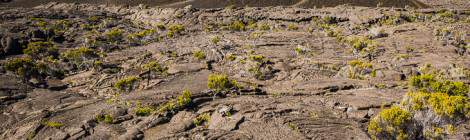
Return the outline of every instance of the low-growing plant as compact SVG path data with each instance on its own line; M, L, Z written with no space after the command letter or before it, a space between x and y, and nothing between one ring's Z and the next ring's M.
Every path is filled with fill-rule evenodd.
M449 95L455 95L466 96L469 91L469 86L465 84L462 82L457 82L445 80L437 80L433 75L429 74L424 74L422 75L410 77L409 82L410 89L417 91L430 93L435 92L445 93Z
M133 90L134 86L134 84L140 79L137 77L133 76L129 76L127 77L126 77L122 79L121 79L114 84L114 87L119 90L124 91L129 91Z
M178 96L177 101L178 106L180 107L184 107L190 104L191 102L191 92L188 90L184 90L182 93L182 95Z
M4 65L4 69L15 73L18 75L23 76L29 75L32 73L37 72L36 67L36 65L31 58L25 57L21 58L16 58L8 60Z
M229 25L229 29L231 30L238 31L244 31L246 27L245 28L245 23L244 23L241 21L234 21Z
M457 118L457 117L461 118L465 116L470 113L470 103L468 97L463 96L461 95L453 96L443 93L437 93L415 92L411 92L406 95L409 99L404 101L403 105L404 104L410 105L413 110L417 110L430 109L437 115L444 116L450 118Z
M148 70L152 72L155 72L159 74L165 74L168 69L168 67L165 67L160 64L156 61L151 61L147 63L142 66L142 67L144 70Z
M349 62L348 61L349 66L350 66L348 70L348 78L355 79L362 79L366 78L364 76L368 75L372 77L375 77L376 75L376 70L374 69L372 64L364 61L358 60L353 60Z
M153 108L146 106L147 107L142 107L138 106L137 108L136 106L135 113L137 116L147 116L151 115L151 113L155 111Z
M297 30L300 28L295 24L292 23L288 24L287 28L289 29L287 30Z
M86 47L80 47L78 48L69 50L61 54L61 57L70 61L74 61L79 62L86 60L87 60L94 57L98 57L98 56L93 49Z
M208 88L217 91L215 92L220 92L228 90L233 87L233 86L227 75L221 74L210 74L208 78Z
M42 124L49 127L55 128L59 128L63 126L64 126L64 124L59 122L49 121L43 121Z
M109 123L107 124L112 124L114 121L112 116L108 114L100 114L95 117L96 121L100 122Z
M49 42L32 42L28 44L26 49L23 50L24 54L26 54L34 58L35 59L46 58L44 57L51 56L56 57L59 55L58 50L58 49L53 43Z
M203 51L199 50L194 52L193 51L193 56L199 60L202 60L206 58L206 55Z
M216 36L211 38L211 42L214 44L218 44L219 41L220 43L220 39L221 40L219 36Z
M405 110L404 110L397 106L394 106L389 109L385 109L381 111L378 115L369 122L368 129L368 133L371 135L372 139L393 139L402 140L411 138L413 137L409 137L409 135L407 131L407 124L412 122L412 117L411 113Z
M193 120L193 124L197 126L201 126L204 122L209 122L210 120L210 114L208 113L204 113L199 115Z
M116 42L120 41L123 37L123 35L124 31L120 29L116 28L112 28L114 29L109 30L106 32L104 34L106 38L107 40L108 38L108 41Z

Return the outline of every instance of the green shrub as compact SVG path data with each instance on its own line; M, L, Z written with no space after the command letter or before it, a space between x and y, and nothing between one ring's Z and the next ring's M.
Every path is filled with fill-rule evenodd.
M244 23L241 21L234 21L229 25L229 29L231 30L238 31L244 31L246 27L245 28L245 23Z
M368 133L371 135L372 139L393 139L402 140L410 138L406 131L408 122L409 123L411 123L412 119L412 117L411 113L396 106L394 106L389 109L385 109L381 111L378 115L369 122L368 129Z
M466 96L469 91L469 86L467 85L462 82L456 82L450 81L444 80L446 81L440 81L436 79L433 75L429 74L422 74L424 75L414 76L409 78L409 85L412 90L413 90L430 93L435 92L445 93L449 95L453 95Z
M364 76L368 75L372 77L375 77L376 75L376 70L374 69L372 64L364 61L358 60L353 60L349 62L348 62L350 66L348 70L348 78L355 79L362 79L366 78Z
M227 76L228 75L218 74L210 74L208 78L208 88L217 91L215 92L219 92L224 91L229 89L233 86L231 82Z
M259 24L258 27L259 30L270 30L271 27L267 24Z
M86 47L80 47L75 49L69 50L61 54L61 57L68 60L77 61L81 61L86 60L93 57L98 57L94 50Z
M191 96L191 95L190 91L186 90L185 89L182 93L182 95L178 96L176 100L171 100L164 104L159 107L158 111L159 113L163 113L169 111L175 111L183 109L189 105L190 105L191 101L192 101Z
M104 33L106 38L108 39L108 41L116 42L121 40L123 37L124 30L123 32L122 30L117 28L114 28Z
M220 39L221 40L219 36L216 36L212 38L211 41L213 44L218 44L219 41L220 43Z
M125 78L119 80L119 81L115 83L114 87L117 89L121 90L122 91L130 91L134 88L134 84L138 81L139 78L138 78L134 76L130 76Z
M154 109L150 107L137 107L135 110L136 115L139 116L147 116L151 115L152 112L154 112Z
M201 60L205 59L206 57L205 53L202 51L198 50L198 51L193 52L193 56L198 59Z
M132 34L130 34L126 37L129 39L139 39L149 36L154 35L156 32L156 30L152 29L145 29L147 30L143 30L139 32Z
M15 58L7 61L4 65L5 70L14 72L15 73L18 75L23 76L27 75L32 72L35 71L36 71L36 65L32 60L31 58L25 57L23 58Z
M53 43L49 42L32 42L28 44L26 49L23 50L24 54L26 54L32 57L37 59L42 58L44 58L48 56L52 56L54 57L58 56L58 49Z
M173 24L175 25L171 25L168 29L173 32L176 33L180 33L185 30L184 26L180 24Z
M287 30L297 30L300 28L295 24L292 23L288 24L287 28L289 29Z
M46 126L54 128L58 128L64 126L64 124L59 122L49 121L43 121L42 124Z
M264 62L266 61L266 60L264 56L260 55L251 55L249 58L254 61L261 62L259 63Z
M210 114L208 113L204 113L199 115L193 120L193 124L197 126L199 126L203 124L205 122L209 122L210 120Z
M348 42L353 48L354 49L358 51L362 51L367 48L373 48L377 47L376 43L372 40L367 39L369 38L363 37L352 37L354 38L349 38Z
M408 93L407 96L410 99L404 101L405 103L403 104L409 104L413 110L419 110L428 109L426 108L432 109L434 113L441 116L445 116L450 118L463 117L468 114L470 113L470 103L468 97L463 96L459 95L455 96L451 96L447 94L443 93L433 93L417 92L415 93L411 92L413 93Z
M154 61L150 61L149 63L143 65L142 68L146 70L148 70L159 73L159 74L163 74L166 73L167 69L168 71L168 67L165 67L158 63L159 62Z
M179 107L183 107L189 105L191 102L191 92L188 90L184 90L182 93L182 95L178 96L177 101L177 103Z
M111 115L107 114L100 114L95 117L95 118L98 122L102 122L110 124L114 123L113 122L113 117Z

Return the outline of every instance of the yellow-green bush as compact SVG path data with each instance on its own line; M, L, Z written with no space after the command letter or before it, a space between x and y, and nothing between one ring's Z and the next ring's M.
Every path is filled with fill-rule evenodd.
M54 128L58 128L64 126L64 124L59 122L49 121L43 121L42 124L46 126Z
M385 109L381 111L378 115L369 122L368 131L369 134L371 135L372 139L400 139L402 140L411 138L412 139L409 135L406 129L407 129L407 124L412 122L412 117L411 113L405 110L404 110L397 106L394 106L389 109Z
M114 123L113 122L113 117L111 115L107 114L100 114L95 117L96 121L100 122L104 122L110 124Z
M209 122L210 120L210 114L208 113L204 113L199 115L193 120L193 124L197 126L199 126L203 124L205 122Z
M424 75L414 76L409 78L409 85L412 90L414 90L422 92L429 92L427 93L436 92L445 93L449 95L455 95L466 96L469 91L469 86L465 84L462 82L457 82L445 80L437 80L433 75L429 74L422 74Z
M404 101L403 105L404 104L410 105L412 109L417 110L430 109L436 114L441 116L450 117L448 118L464 117L470 113L470 103L468 97L462 96L451 96L447 94L443 93L433 93L417 92L415 93L411 92L406 95L410 98Z
M154 109L150 107L146 106L147 107L140 107L140 106L135 109L135 114L138 116L147 116L151 115L152 112L154 112Z
M69 50L61 54L61 57L68 60L75 61L81 61L85 60L89 58L96 57L98 56L93 49L92 49L85 47L80 47L78 48Z
M244 31L246 27L244 26L246 26L245 23L244 23L241 21L234 21L229 25L229 29L231 30L238 31Z
M183 107L191 103L191 92L188 90L184 90L182 94L183 95L178 96L177 100L177 104L181 107Z
M24 58L15 58L7 61L4 65L5 70L10 71L11 71L17 74L17 75L24 76L29 73L36 70L36 64L31 60L33 59L26 57L22 57Z
M144 70L148 70L159 73L159 74L163 74L166 73L167 69L168 71L168 67L165 67L158 63L159 62L154 61L150 61L149 63L143 65L142 67Z
M23 50L23 53L38 59L40 58L44 58L48 56L51 56L56 57L58 54L58 49L53 43L49 42L32 42L28 44L26 49Z
M116 28L114 28L104 33L106 38L110 41L115 42L121 40L123 36L124 31L120 29Z
M206 57L205 53L203 51L199 50L194 52L193 51L193 56L198 59L201 60L205 59Z
M139 78L138 78L134 76L131 76L121 79L114 84L114 86L115 88L120 90L123 91L129 91L133 89L134 88L134 84L138 81Z
M232 83L231 82L227 76L228 75L218 74L210 74L208 78L208 88L211 89L216 90L214 91L218 92L230 89L232 87Z

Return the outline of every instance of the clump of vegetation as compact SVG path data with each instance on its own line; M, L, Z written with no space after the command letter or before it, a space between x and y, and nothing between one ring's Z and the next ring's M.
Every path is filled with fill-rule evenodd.
M49 121L43 121L42 124L49 127L55 128L59 128L63 126L64 126L64 124L59 122Z
M109 123L107 124L112 124L113 122L113 117L111 115L107 114L100 114L95 117L96 121L100 122Z
M210 74L208 78L208 88L216 91L217 92L227 91L228 90L233 87L232 83L229 79L227 75L221 74Z
M241 21L234 21L229 25L229 29L231 30L238 31L244 31L246 27L244 26L246 26L245 23L244 23Z
M25 57L21 58L15 58L7 61L4 65L4 69L15 73L18 75L23 76L29 75L32 73L33 73L37 72L36 67L36 65L31 58Z
M444 139L446 135L453 134L456 130L453 124L459 124L463 121L467 120L470 116L470 104L468 96L468 86L460 82L455 82L437 79L433 75L427 74L411 77L409 80L409 84L411 91L405 97L399 107L395 106L390 109L383 110L379 115L374 118L369 122L368 131L372 138L377 139L415 139L418 137L422 136L426 139Z
M216 36L211 38L211 42L214 44L219 44L217 43L221 41L221 40L219 36Z
M259 24L258 27L259 30L266 30L264 31L269 30L271 29L270 25L269 25L265 23L263 24Z
M411 113L396 106L394 106L389 109L385 109L381 111L378 115L369 122L368 131L369 134L371 135L372 139L395 139L399 140L412 139L414 138L408 134L410 134L407 129L408 125L406 125L412 122L412 115Z
M134 89L134 85L138 80L139 78L134 76L130 76L119 80L119 81L114 84L114 87L119 90L124 91L130 91Z
M204 113L199 115L193 120L193 124L197 126L201 126L204 122L209 122L210 120L210 114L208 113Z
M354 60L349 62L349 66L350 66L348 70L348 78L355 79L362 79L366 78L364 76L368 75L374 77L376 76L376 70L374 69L372 64L364 61L358 60Z
M184 90L182 94L183 95L178 96L176 100L171 100L164 104L159 107L158 112L161 113L167 112L169 111L173 113L176 113L173 111L177 111L183 109L191 104L192 100L191 98L191 94L189 90Z
M193 51L193 56L199 60L202 60L206 58L206 55L203 51L199 50L194 52Z
M413 110L417 110L432 109L434 113L440 116L448 117L449 118L453 118L464 117L470 113L470 103L467 97L461 95L453 96L443 93L432 93L420 92L414 93L412 92L407 94L409 99L404 101L404 104L409 104Z
M126 37L130 40L135 41L133 42L142 41L140 40L150 36L154 35L156 32L156 30L152 29L145 29L147 30L143 30L139 32L132 34L130 34Z
M167 37L172 38L173 38L175 34L181 34L181 31L182 33L185 29L183 25L179 24L175 24L170 26L169 26L168 30L169 30L167 33Z
M168 67L165 67L160 64L156 61L151 61L147 63L142 66L143 69L145 70L149 70L151 72L155 72L159 74L165 74L168 69Z
M104 33L105 36L108 41L116 42L120 41L123 37L123 35L124 31L120 29L116 28L114 28Z
M24 54L26 54L36 59L44 58L50 56L54 57L55 58L59 55L58 50L58 49L53 43L49 42L32 42L28 44L26 49L23 50Z
M69 50L61 54L61 57L67 60L71 61L80 62L86 60L90 59L88 58L98 57L94 50L87 47L80 47L78 48Z
M292 23L288 24L287 28L289 29L287 30L297 30L300 28L295 24Z
M188 90L184 90L182 94L183 95L178 96L177 101L177 105L181 107L183 107L190 104L191 102L191 92Z
M151 113L155 111L154 109L148 106L143 107L139 106L135 109L135 114L138 116L147 116L151 115Z
M231 61L233 61L237 59L237 58L234 54L230 54L226 56L227 59Z
M445 80L437 80L433 75L429 74L422 74L424 75L414 76L409 79L409 84L411 89L417 91L430 93L434 92L445 93L449 95L463 96L467 96L467 94L469 91L469 86L464 84L463 82L457 82Z

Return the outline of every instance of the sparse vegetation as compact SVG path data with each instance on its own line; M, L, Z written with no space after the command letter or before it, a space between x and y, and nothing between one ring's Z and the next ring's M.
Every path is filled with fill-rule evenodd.
M109 123L107 124L112 124L113 122L114 121L112 116L108 114L100 114L95 117L96 121L100 122Z
M201 126L204 122L209 122L210 120L210 114L208 113L204 113L199 115L193 120L193 124L197 126Z
M210 74L208 78L208 88L217 91L215 92L220 92L229 90L233 86L231 82L227 76L228 75L218 74Z
M381 111L378 115L369 122L368 131L369 134L371 135L372 139L395 139L399 140L412 139L414 138L409 136L409 132L407 130L407 124L411 123L412 119L411 113L396 106L394 106L389 109L385 109Z
M134 85L138 80L140 78L138 78L134 76L129 76L127 77L126 77L122 79L121 79L114 84L114 87L119 90L124 91L130 91L134 89Z
M292 23L288 24L287 28L289 29L287 30L297 30L300 28L295 24Z
M152 112L154 112L154 109L150 107L146 106L144 107L138 106L137 108L136 106L135 113L137 116L147 116L151 115Z
M64 126L64 124L59 122L49 121L43 121L42 124L49 127L55 128L59 128L63 126Z
M246 27L245 28L245 23L244 23L241 21L234 21L229 25L229 29L231 30L238 31L244 31Z
M23 50L24 54L26 54L36 59L44 58L50 56L56 57L59 55L58 50L58 49L53 43L49 42L32 42L28 44L26 49Z
M202 60L206 58L206 56L204 52L200 50L193 52L193 56L199 60Z
M124 31L120 29L116 28L112 28L114 29L109 30L106 32L104 34L107 40L112 42L116 42L120 41L123 37L123 35Z
M212 43L217 45L220 41L221 40L219 36L215 36L211 38L211 41Z

